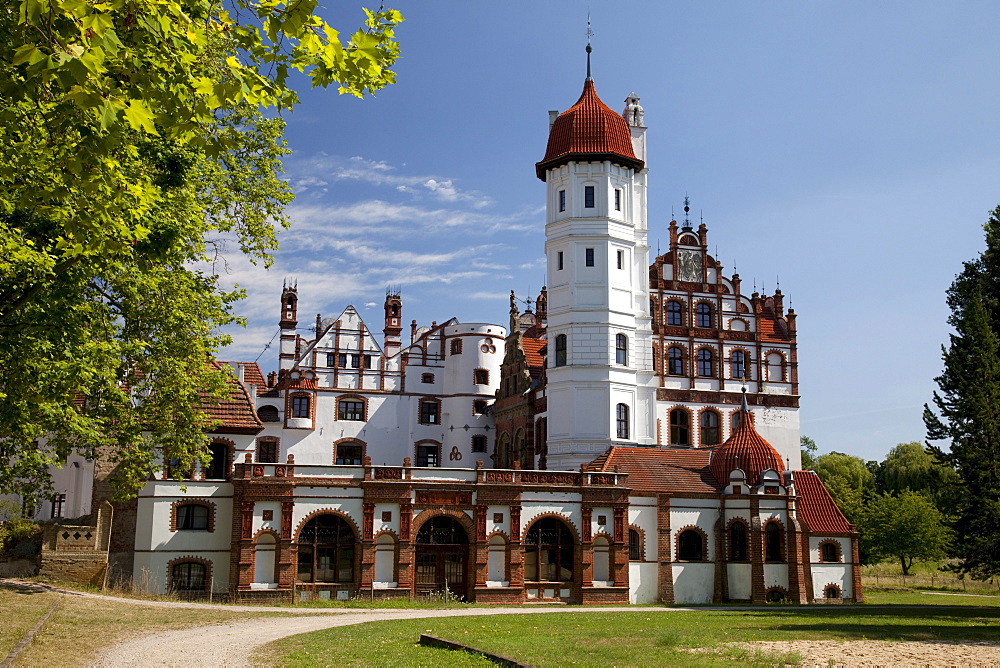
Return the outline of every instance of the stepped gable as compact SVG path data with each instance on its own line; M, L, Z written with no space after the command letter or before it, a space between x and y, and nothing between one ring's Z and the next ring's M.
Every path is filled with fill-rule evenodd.
M597 472L616 472L628 474L627 486L635 491L680 494L718 494L718 486L709 469L710 449L644 448L614 446L589 464L586 470Z
M797 505L798 517L809 532L826 534L851 533L855 531L854 527L844 516L815 472L811 471L795 471L794 476L795 488L799 498Z
M245 386L230 374L226 380L229 388L228 397L219 402L209 401L207 397L203 397L202 408L216 424L212 429L212 433L223 433L256 434L263 430L264 426L256 414L254 403ZM215 368L222 368L221 363L213 362Z
M536 173L539 179L546 181L546 170L573 161L602 161L607 160L640 171L645 164L635 156L629 128L624 118L604 104L598 96L592 79L587 78L581 95L576 103L557 117L551 127L545 157L536 164Z
M740 469L745 473L747 484L755 485L763 471L772 469L779 473L786 469L778 451L756 431L747 403L744 389L740 423L726 442L714 449L710 466L711 471L716 480L725 483L734 469Z

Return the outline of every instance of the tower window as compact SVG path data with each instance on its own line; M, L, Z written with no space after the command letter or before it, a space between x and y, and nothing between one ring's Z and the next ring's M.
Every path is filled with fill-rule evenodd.
M594 248L585 248L585 265L588 267L595 267L595 261Z
M335 444L335 463L338 465L361 465L363 460L363 445L357 442L349 441L347 442Z
M566 209L566 190L560 190L558 194L559 204L559 211L563 213Z
M334 367L336 364L336 353L327 353L326 358L326 367Z
M481 415L486 413L487 409L487 400L475 400L473 403L473 413L477 415Z
M742 379L746 377L745 353L741 351L733 351L731 355L731 377L735 379Z
M363 368L368 369L372 368L372 355L363 355Z
M473 453L483 453L487 452L487 437L482 435L477 435L472 437L472 443L471 447Z
M340 353L338 357L339 357L338 366L342 368L346 368L348 364L348 355L345 353Z
M712 327L712 308L710 304L704 303L699 303L696 308L696 316L697 326L703 328L708 328Z
M555 339L555 367L565 366L567 363L567 338L565 334L558 334Z
M628 364L628 337L624 334L616 334L616 363L623 366Z
M489 385L489 371L485 369L475 369L474 372L474 383L481 385Z
M718 445L720 441L719 428L719 417L717 413L711 410L707 410L701 413L700 420L700 440L702 446L711 446Z
M430 373L425 373L421 375L421 383L428 384L434 384L434 374Z
M420 420L421 424L438 424L439 420L438 416L439 408L439 403L435 400L424 400L420 402Z
M624 269L624 250L617 250L617 269Z
M360 368L360 355L355 354L351 356L351 368L357 369Z
M615 189L614 194L615 192L615 211L621 211L621 205L622 189Z
M355 400L348 400L340 399L339 404L338 419L343 420L360 421L364 420L364 402Z
M450 351L451 355L462 354L462 340L457 338L451 341L450 347Z
M713 358L712 351L708 349L700 349L697 355L698 375L702 377L713 377Z
M683 351L678 347L670 347L668 350L668 375L683 375L684 371L683 366Z
M417 445L416 458L418 467L438 467L440 464L440 446L436 443L431 442L429 443L422 443Z
M681 326L683 322L682 306L680 302L672 300L667 303L667 324L671 326Z
M564 268L564 255L562 251L558 251L557 254L557 270L562 271Z
M629 407L623 403L618 403L616 409L616 428L617 438L622 439L629 439Z
M584 191L584 208L594 208L595 204L595 186L585 186Z
M670 441L671 445L680 446L690 446L689 421L689 415L684 409L674 409L670 414Z

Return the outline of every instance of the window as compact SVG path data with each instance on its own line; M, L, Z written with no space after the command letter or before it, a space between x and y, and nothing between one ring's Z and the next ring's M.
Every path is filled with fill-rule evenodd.
M835 585L828 585L824 590L824 595L826 599L839 599L842 597L840 589Z
M472 444L471 448L473 453L483 453L487 452L487 437L482 435L477 435L472 437Z
M209 523L210 509L206 505L191 503L176 506L176 530L182 530L205 531L209 530Z
M524 580L535 582L544 581L561 582L569 582L573 580L574 542L571 532L563 522L555 518L541 518L531 526L526 533L524 543Z
M277 463L279 452L279 441L272 439L259 439L256 445L257 463Z
M438 424L439 416L439 403L435 400L422 400L420 403L420 424Z
M702 377L709 377L713 376L713 355L711 350L702 348L697 352L697 361L698 375Z
M620 333L616 335L615 343L616 347L616 363L619 365L628 365L628 339L626 335Z
M709 304L703 302L696 305L696 318L697 326L701 328L708 328L712 327L712 306Z
M702 561L704 558L704 542L703 535L694 529L686 529L679 534L677 546L677 559L680 561Z
M208 465L205 470L205 479L225 479L228 477L229 461L229 445L221 442L214 442L209 445L211 457Z
M363 355L363 368L368 369L372 369L373 361L371 355Z
M564 268L564 256L563 251L557 251L557 270L562 271Z
M683 311L681 303L675 300L672 300L667 303L667 325L674 326L681 326L683 323Z
M825 562L841 562L839 545L833 541L828 541L820 544L820 561Z
M292 396L292 418L310 418L310 399L308 396L300 395Z
M485 369L475 369L474 372L474 383L481 385L489 385L489 371Z
M326 367L335 367L336 363L336 353L326 353Z
M451 355L456 355L462 353L462 340L457 338L451 341L450 347L450 351Z
M343 420L360 421L364 420L365 406L364 402L360 400L356 400L340 399L338 403L338 419Z
M170 589L176 591L205 591L207 582L206 573L207 570L205 564L194 562L182 562L173 565L170 572L171 578Z
M475 400L473 403L473 413L477 415L485 414L487 410L487 400Z
M623 403L619 403L616 407L616 424L617 438L622 439L628 439L630 430L629 427L629 407Z
M700 441L702 446L713 446L720 444L719 414L710 410L706 410L700 414Z
M351 354L351 368L356 369L360 368L361 356L357 354Z
M355 533L347 521L335 515L326 514L315 517L304 525L299 534L298 543L297 581L302 582L331 583L343 582L349 583L354 581L354 569L356 542Z
M595 186L584 186L584 208L595 208Z
M417 445L416 459L418 467L436 467L440 466L440 445L436 443L421 443Z
M746 374L745 353L741 351L733 351L731 355L731 377L734 379L742 379L746 378Z
M729 530L729 553L730 561L746 561L748 553L748 536L746 524L740 521L736 521L731 524Z
M769 381L776 382L780 382L784 381L784 357L779 353L769 353L767 356L767 376Z
M683 375L684 371L683 366L683 351L678 347L670 347L668 350L668 375Z
M567 365L567 338L565 334L558 334L555 339L555 366L559 367Z
M64 508L67 495L64 493L57 493L52 498L52 506L51 517L52 519L64 517Z
M594 248L585 248L585 265L588 267L595 267L595 259Z
M617 269L624 269L624 250L617 250Z
M339 360L338 361L338 366L342 368L347 368L348 364L348 355L345 353L340 353L338 356Z
M364 446L357 442L349 441L335 444L335 463L339 465L347 465L360 466L363 462L363 454Z
M262 422L268 422L272 423L276 422L280 422L280 416L277 407L270 405L260 406L257 412L259 417Z
M786 596L783 590L779 588L773 588L765 591L765 598L766 602L771 603L780 603L785 600Z
M561 189L558 193L558 207L559 212L564 212L566 209L566 191Z
M775 522L769 522L765 527L765 562L778 562L783 561L783 533L779 525Z
M621 211L621 207L622 191L621 189L615 189L614 193L615 201L615 205L614 207L616 211Z
M684 409L673 409L670 414L670 441L671 445L680 446L690 446L689 423L689 414Z
M434 374L430 373L425 373L421 375L421 383L426 384L434 384Z
M639 561L642 559L641 536L637 530L633 529L629 529L629 561Z

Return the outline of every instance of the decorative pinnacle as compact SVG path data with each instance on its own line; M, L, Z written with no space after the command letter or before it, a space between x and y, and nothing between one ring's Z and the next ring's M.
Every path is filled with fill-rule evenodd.
M740 409L742 414L749 414L749 409L748 404L746 396L747 391L747 387L744 385L742 389L741 407Z
M685 215L684 220L684 227L690 228L689 211L690 213L690 203L688 195L686 193L684 200L684 211Z
M591 38L594 34L591 27L590 13L588 9L587 32L586 31L587 43L586 49L587 57L587 69L586 80L592 81L591 66L591 59L590 55L592 51Z

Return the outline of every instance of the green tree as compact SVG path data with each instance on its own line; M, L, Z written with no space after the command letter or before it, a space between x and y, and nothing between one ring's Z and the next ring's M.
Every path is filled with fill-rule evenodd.
M815 461L813 469L819 476L847 519L853 523L858 524L865 501L874 491L874 478L864 460L844 453L830 452L819 456Z
M880 491L895 494L906 490L923 492L934 501L936 507L944 513L949 514L954 507L960 482L954 469L942 463L934 453L919 442L900 443L891 450L881 465L877 481Z
M896 495L880 494L871 499L861 516L860 525L863 545L868 555L877 560L898 559L904 575L908 575L914 560L936 560L945 556L952 537L951 529L947 527L941 514L927 496L921 493L907 490Z
M930 441L948 441L948 445L933 448L934 452L954 468L961 482L956 510L956 551L961 559L961 570L983 579L1000 575L1000 301L1000 210L1000 206L991 213L985 226L987 247L980 257L966 263L948 291L947 301L951 311L948 321L954 330L947 347L943 347L943 373L935 379L939 389L932 398L936 412L925 406L924 417Z
M815 465L818 447L814 440L806 435L801 435L800 440L801 460L803 470L812 470Z
M209 425L201 406L226 394L227 374L209 361L224 339L217 328L237 320L231 309L241 293L220 288L214 263L224 262L222 241L230 239L253 260L267 264L276 245L274 227L287 223L281 212L292 196L281 176L283 122L261 109L289 110L298 100L288 82L292 70L304 71L314 85L338 84L340 92L362 96L394 81L391 66L399 51L392 31L401 18L394 10L367 11L363 27L347 40L315 14L316 0L20 0L0 7L0 38L7 54L0 62L0 340L0 492L36 493L46 485L44 470L75 450L91 456L100 447L118 461L118 490L124 496L142 484L160 448L187 465L206 453L203 433Z

